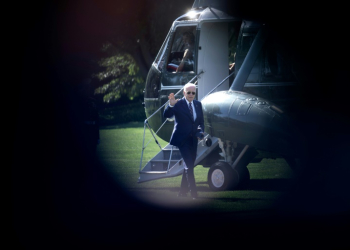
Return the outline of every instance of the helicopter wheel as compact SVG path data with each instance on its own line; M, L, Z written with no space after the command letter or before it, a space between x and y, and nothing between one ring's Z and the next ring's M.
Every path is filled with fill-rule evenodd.
M239 179L238 184L233 188L236 190L244 190L248 189L250 182L250 174L247 166L248 166L251 161L253 160L257 153L254 149L250 149L244 154L242 158L238 163L234 169L237 173L239 177Z
M250 180L250 175L247 166L239 165L234 169L226 162L217 162L211 166L208 173L208 182L210 189L214 191L235 190L244 190L248 188Z
M238 190L246 190L249 186L250 178L250 174L248 169L247 166L239 165L234 169L237 170L239 178L239 182L235 189Z
M290 157L286 157L286 155L284 158L297 177L301 177L305 168L305 164L303 160L302 159L298 159Z
M214 163L210 168L208 174L208 182L209 186L212 191L223 191L229 189L238 184L239 177L237 171L233 170L229 164L225 162L219 162L221 161Z

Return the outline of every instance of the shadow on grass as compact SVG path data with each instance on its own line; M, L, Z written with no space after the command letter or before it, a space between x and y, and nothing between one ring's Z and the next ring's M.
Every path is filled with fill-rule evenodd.
M283 192L288 191L292 188L293 184L293 180L291 179L252 179L251 181L250 179L249 187L245 190L260 191L268 191ZM214 192L209 187L207 182L196 182L197 186L197 190L200 192ZM180 187L171 187L167 188L161 187L154 187L150 188L147 188L147 190L153 190L157 191L162 190L167 190L171 192L178 192L180 191ZM202 186L202 185L206 185L207 186Z
M250 181L248 189L250 190L261 191L276 191L280 192L289 191L293 184L293 180L291 179L252 179Z
M262 191L275 191L279 192L288 191L291 187L293 184L293 180L291 179L284 178L282 179L251 179L248 187L247 190ZM198 190L206 192L212 191L208 188L204 187L198 187ZM206 182L197 182L197 185L208 185L208 183ZM202 189L204 190L199 190Z

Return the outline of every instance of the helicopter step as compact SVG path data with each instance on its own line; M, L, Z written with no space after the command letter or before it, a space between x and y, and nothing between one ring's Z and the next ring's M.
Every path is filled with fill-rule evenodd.
M168 144L150 160L141 171L139 171L140 177L139 175L138 183L164 178L174 177L182 174L185 166L185 163L182 158L180 152L178 148L169 144ZM211 137L207 134L202 141L198 142L197 153L197 157L195 163L195 165L203 159L214 150L218 143L218 138L214 137Z

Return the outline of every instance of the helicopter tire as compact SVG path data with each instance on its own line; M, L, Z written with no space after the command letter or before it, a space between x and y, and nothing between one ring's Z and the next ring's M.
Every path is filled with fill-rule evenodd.
M218 161L211 166L208 172L208 180L209 188L213 191L222 191L232 189L233 187L238 185L239 176L237 171L233 170L229 164L225 162Z
M284 157L284 158L289 166L293 171L295 173L296 177L301 177L305 169L305 164L303 160L290 157Z
M234 169L236 171L239 178L238 184L235 186L234 187L235 190L247 190L250 184L250 174L247 166L248 166L250 162L252 162L255 157L258 153L254 148L249 148L248 150L243 156Z
M250 182L250 174L248 169L246 165L239 165L234 169L237 171L239 178L239 182L237 186L234 188L237 190L244 190L248 189Z

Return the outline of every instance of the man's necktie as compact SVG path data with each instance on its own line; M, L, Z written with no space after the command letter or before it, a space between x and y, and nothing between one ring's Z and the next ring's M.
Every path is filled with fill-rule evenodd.
M192 118L194 118L193 115L192 103L190 101L189 105L189 109L192 116Z

